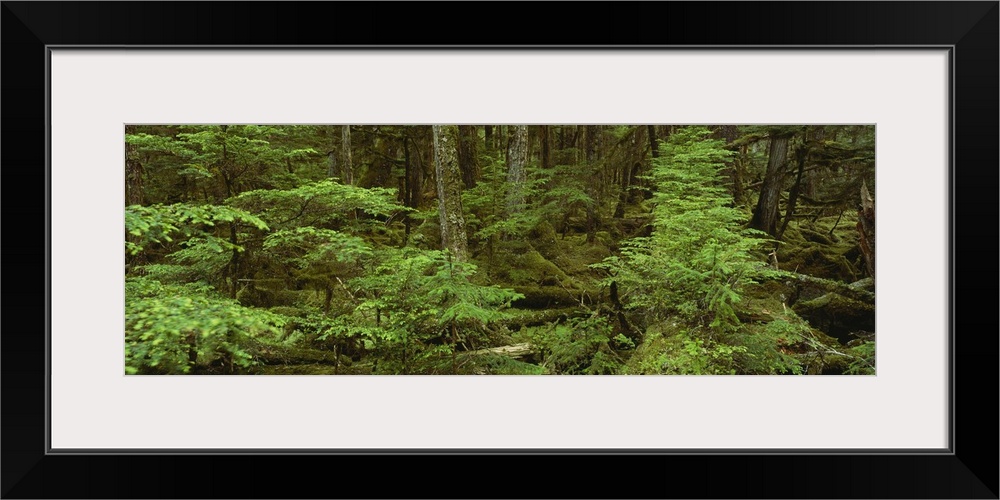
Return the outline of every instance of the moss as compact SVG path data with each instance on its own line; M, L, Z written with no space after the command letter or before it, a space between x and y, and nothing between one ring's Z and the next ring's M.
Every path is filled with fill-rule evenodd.
M553 226L548 221L542 221L528 233L528 238L532 243L534 247L541 255L550 260L560 254L560 247L558 244L558 236Z
M836 293L829 293L811 300L800 301L793 306L794 311L809 322L813 326L838 339L842 343L849 342L851 333L857 331L874 331L875 325L875 310L874 305L845 297Z
M642 341L621 368L621 374L660 374L665 373L665 366L672 353L680 349L682 344L678 334L682 327L674 323L662 323L649 326Z
M556 286L573 287L573 281L558 267L535 250L530 250L522 254L507 255L505 265L506 276L505 283L513 286L526 285Z
M511 330L517 330L522 327L534 327L554 322L558 320L565 319L587 313L578 307L564 307L560 308L534 309L510 309L510 318L505 322Z
M746 286L742 291L741 295L742 299L737 307L737 314L741 322L765 322L773 320L776 315L786 315L792 313L791 306L795 297L795 284L787 279L774 279Z
M294 364L292 365L276 365L259 367L255 373L262 375L332 375L336 374L345 375L371 374L371 368L369 365L348 366L341 365L339 368L334 366L322 364Z
M597 231L595 234L595 241L601 243L599 244L603 246L610 250L614 250L618 248L618 244L612 236L608 231Z
M780 268L786 270L823 278L834 279L848 282L857 280L862 273L858 264L857 236L853 229L853 225L842 219L831 237L830 230L837 218L823 218L813 224L800 227L797 223L790 224L784 234L777 254Z
M282 306L279 306L270 308L270 312L281 315L289 317L303 317L307 316L308 312L304 309L296 307Z
M516 301L512 305L515 307L525 309L544 309L556 307L564 307L578 305L582 296L564 288L548 286L514 286L515 291L524 295L525 297ZM593 295L589 300L586 294L582 294L585 304L593 300Z
M849 356L832 353L828 352L821 355L817 351L812 351L799 356L800 362L805 368L804 373L810 375L835 375L844 374L849 367L852 360Z
M805 241L817 243L828 246L834 243L828 235L804 227L799 229L800 233Z

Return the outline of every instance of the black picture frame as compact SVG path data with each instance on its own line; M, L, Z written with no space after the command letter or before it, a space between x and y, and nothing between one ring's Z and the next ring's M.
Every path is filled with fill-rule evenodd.
M997 498L997 299L998 115L998 27L1000 4L993 2L745 2L559 3L549 6L564 15L550 18L537 4L462 3L180 2L2 2L3 135L2 162L8 182L4 206L8 243L2 247L9 264L46 274L8 282L2 340L2 497L7 498L186 498L197 497L270 498L327 497L495 497L890 498ZM951 129L953 133L951 230L953 353L951 453L928 454L693 453L663 455L544 453L447 453L332 455L270 454L99 454L55 455L46 453L48 290L47 108L47 46L327 46L331 45L452 46L510 45L512 40L534 46L557 44L616 46L951 47L953 107Z

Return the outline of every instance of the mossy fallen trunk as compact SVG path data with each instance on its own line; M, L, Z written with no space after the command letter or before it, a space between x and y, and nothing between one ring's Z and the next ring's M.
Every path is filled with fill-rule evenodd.
M335 366L349 366L352 362L351 358L343 355L336 355L334 351L297 347L256 343L247 347L248 352L252 354L257 361L265 365L287 365L320 364Z
M518 343L520 344L515 344L491 348L481 349L473 351L469 351L466 355L484 355L488 354L497 355L501 355L514 358L522 358L536 354L539 350L528 343Z
M869 304L874 308L875 298L873 281L869 279L860 280L849 284L842 282L820 278L804 274L796 274L794 284L795 290L793 302L811 300L829 293L835 293L853 300Z
M553 286L514 286L514 290L525 297L512 303L512 307L524 309L544 309L556 307L566 307L578 305L582 302L586 304L592 304L595 298L590 293L569 290L565 288Z
M852 333L862 331L872 332L875 328L875 311L874 300L870 302L862 301L836 293L828 293L811 300L799 301L793 306L793 310L801 317L805 319L814 327L839 340L842 344L846 344L851 338Z
M577 307L564 307L560 308L532 309L513 309L509 310L510 316L505 322L506 326L513 332L523 327L534 327L543 325L554 322L561 319L565 320L571 317L588 314L586 311Z

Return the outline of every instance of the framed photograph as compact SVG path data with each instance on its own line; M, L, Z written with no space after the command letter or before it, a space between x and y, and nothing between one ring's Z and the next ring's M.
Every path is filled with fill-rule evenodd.
M8 334L4 336L3 497L295 497L320 483L280 481L314 460L349 478L333 496L444 496L413 485L423 476L464 484L537 469L545 457L602 459L603 483L552 487L563 496L848 497L998 498L996 428L976 423L995 413L996 317L975 304L996 299L996 268L998 3L987 2L574 5L597 39L549 18L474 6L496 31L510 23L570 41L573 45L495 43L471 22L437 32L421 22L448 7L417 4L116 4L4 2L4 164L19 196L7 207L14 249L36 240L41 249L11 254L46 271L36 291L8 299ZM757 268L739 251L746 226L775 239L802 239L798 253L774 249ZM177 324L204 320L208 328L266 332L250 343L188 339ZM553 317L491 330L495 313L520 301L545 303L528 312ZM742 213L739 193L698 187L699 176L723 175L755 190ZM489 496L522 496L525 483L492 479ZM539 241L539 227L552 232L552 252L519 249L517 241ZM249 482L218 478L222 467L264 469ZM473 178L463 176L467 141L483 145ZM749 285L771 287L749 310L717 297L755 297ZM790 172L767 208L761 208L774 169ZM282 168L225 170L231 155ZM414 299L391 299L413 267ZM695 218L689 204L667 214L670 199L713 205ZM807 299L781 287L794 280L813 280ZM700 485L677 494L662 470ZM488 257L497 270L487 282L470 278ZM467 222L447 214L454 199L466 201ZM676 270L719 279L686 284ZM448 246L449 234L469 229L462 246ZM385 470L400 471L399 488L385 484ZM618 280L581 280L595 268ZM561 311L557 287L578 304ZM455 165L455 193L446 187L450 157ZM628 232L629 210L648 214ZM466 470L483 454L493 459L480 470ZM186 278L202 268L218 282ZM858 202L829 202L841 190ZM691 236L692 227L713 228L704 238ZM846 236L845 252L826 252ZM619 225L596 223L603 211Z

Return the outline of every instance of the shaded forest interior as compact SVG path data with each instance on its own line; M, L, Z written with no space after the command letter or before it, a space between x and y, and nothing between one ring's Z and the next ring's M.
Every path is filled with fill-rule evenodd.
M875 364L875 127L868 125L807 126L645 125L129 125L125 131L125 372L135 374L874 374Z

